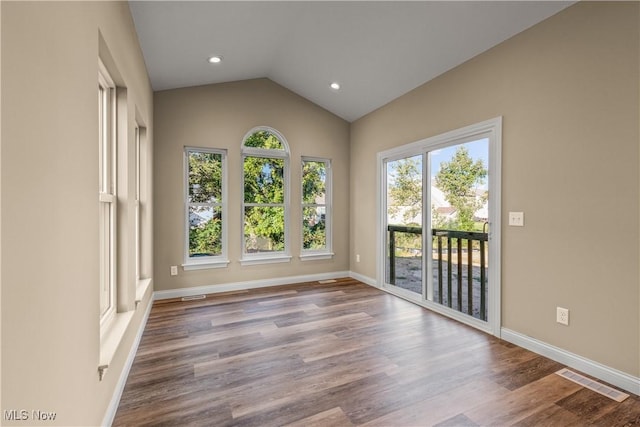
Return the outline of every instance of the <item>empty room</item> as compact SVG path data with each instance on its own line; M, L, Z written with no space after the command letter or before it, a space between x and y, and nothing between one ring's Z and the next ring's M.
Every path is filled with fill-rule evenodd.
M72 1L2 1L0 8L0 425L125 426L151 425L236 426L624 426L640 424L640 2L557 1Z

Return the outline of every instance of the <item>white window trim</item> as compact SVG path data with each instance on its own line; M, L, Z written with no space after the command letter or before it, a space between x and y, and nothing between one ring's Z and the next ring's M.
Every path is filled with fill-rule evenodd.
M333 177L332 164L331 160L326 158L303 156L301 159L301 177L300 181L301 189L301 230L300 243L301 253L299 257L302 261L330 259L334 256L332 249L333 203ZM303 184L302 175L303 167L305 162L315 162L324 163L326 172L325 189L325 204L310 204L302 202L303 192L302 186ZM325 249L304 249L304 231L302 226L302 222L304 218L304 207L318 207L325 206Z
M259 126L253 128L245 134L242 140L241 158L242 166L240 171L241 175L242 200L241 213L242 217L241 224L241 231L240 235L242 252L240 263L243 266L263 264L282 263L291 261L289 236L290 212L290 153L289 144L281 133L271 127L265 126ZM270 205L284 208L284 236L285 246L284 250L267 254L263 253L247 253L244 235L244 219L245 207L250 206L268 206ZM283 203L271 204L257 204L244 202L244 162L247 157L276 158L284 159L284 169L283 173L284 187L284 198ZM277 136L283 145L283 150L246 147L245 143L248 137L259 131L266 131Z
M101 336L105 335L115 317L117 309L117 236L117 155L116 132L116 86L103 62L99 58L98 63L98 83L100 91L105 93L99 97L99 141L100 183L99 196L100 210L101 258L100 294L102 299L104 281L108 281L109 293L109 305L104 312L100 312L100 322ZM107 110L105 111L103 106L104 96L106 96ZM108 271L108 279L101 276ZM107 237L104 227L109 228ZM104 241L104 236L108 239L108 243Z
M336 255L332 252L317 252L315 253L304 253L299 256L300 260L303 261L307 261L322 260L331 259Z
M191 147L185 146L183 154L184 170L183 172L184 196L184 262L181 267L186 271L221 268L227 267L229 263L228 257L227 210L228 201L227 192L227 150L223 149L196 147ZM217 154L221 154L222 170L222 188L221 203L200 204L202 205L219 206L221 210L222 218L222 236L221 240L222 248L222 254L215 256L199 257L196 259L189 258L189 210L188 193L189 189L188 185L189 157L189 152L200 152Z

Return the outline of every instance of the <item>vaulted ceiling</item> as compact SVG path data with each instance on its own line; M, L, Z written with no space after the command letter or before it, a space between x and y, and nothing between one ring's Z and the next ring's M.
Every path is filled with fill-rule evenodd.
M353 121L556 13L573 3L560 1L472 1L468 2L446 1L351 1L229 2L213 1L131 1L130 6L153 89L159 90L266 77L349 121ZM219 64L211 64L206 60L215 54L223 58ZM339 91L329 88L334 81L340 84Z

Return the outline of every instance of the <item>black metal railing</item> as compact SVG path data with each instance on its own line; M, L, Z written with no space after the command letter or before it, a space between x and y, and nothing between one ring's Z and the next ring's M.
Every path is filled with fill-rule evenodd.
M487 315L487 269L488 233L438 229L432 229L433 240L434 274L438 280L434 287L434 301L486 321ZM405 233L422 235L422 227L389 225L389 283L396 285L396 234ZM479 298L474 298L474 287L478 288ZM462 262L466 255L466 267ZM474 286L474 281L478 281L478 286ZM466 307L462 306L466 298ZM454 281L454 270L457 274Z

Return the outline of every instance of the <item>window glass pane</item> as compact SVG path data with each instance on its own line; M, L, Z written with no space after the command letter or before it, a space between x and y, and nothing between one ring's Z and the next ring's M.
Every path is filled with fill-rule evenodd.
M250 147L267 149L284 150L284 145L276 135L266 130L262 130L252 134L245 140L244 145L246 147Z
M285 243L284 224L284 207L254 207L245 207L244 218L244 235L246 252L251 253L283 251Z
M189 206L189 257L214 256L222 254L222 212L220 207L200 206Z
M303 249L308 250L313 250L326 249L326 215L326 208L322 206L320 207L307 207L303 208Z
M326 166L324 162L312 161L304 161L302 173L303 203L310 204L325 204L326 179Z
M284 203L284 170L285 160L283 159L252 157L246 157L244 161L244 199L245 203Z
M422 223L423 169L422 155L417 155L388 162L386 166L387 195L386 206L387 223L386 244L387 259L385 267L386 283L420 294L422 293L422 280L423 270L422 255Z
M198 152L189 152L188 159L189 163L188 190L188 202L193 203L217 203L221 202L222 194L222 187L221 183L222 175L222 155L218 153Z
M100 311L102 316L112 307L111 294L111 260L111 205L108 203L102 203L100 207L100 257L101 261L100 266L100 284L101 288L100 297Z

